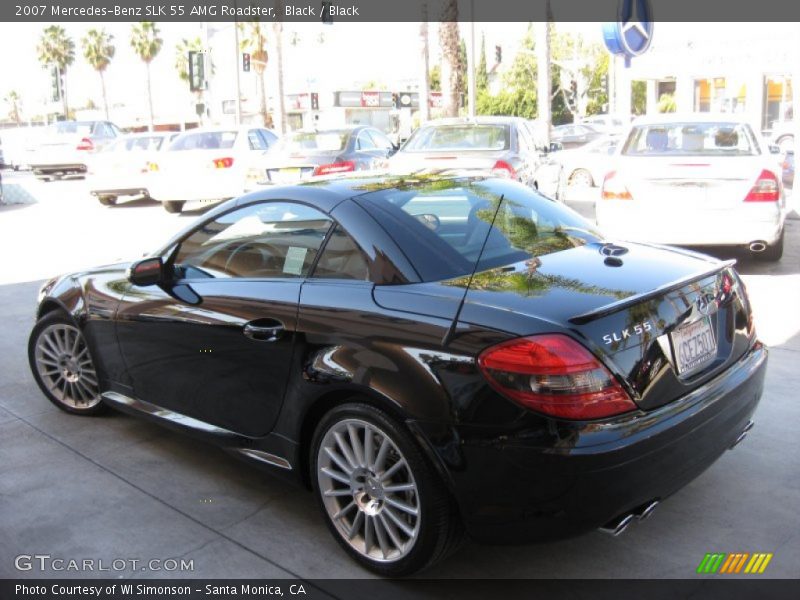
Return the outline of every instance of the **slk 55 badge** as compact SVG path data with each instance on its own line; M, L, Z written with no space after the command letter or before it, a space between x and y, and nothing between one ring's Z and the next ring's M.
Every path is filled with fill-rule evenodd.
M647 332L653 331L651 321L647 320L624 329L619 332L614 332L603 336L603 340L606 345L616 342L620 342L629 338L633 335L639 336Z

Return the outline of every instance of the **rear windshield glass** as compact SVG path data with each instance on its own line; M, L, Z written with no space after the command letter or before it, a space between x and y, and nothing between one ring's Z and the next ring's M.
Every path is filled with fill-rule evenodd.
M127 138L123 138L108 146L108 151L116 152L135 151L155 151L160 149L164 142L164 136L142 136L144 137Z
M221 132L202 132L186 134L176 139L169 148L169 150L180 151L186 150L207 149L215 150L232 148L236 139L237 131L223 131Z
M336 152L344 149L351 133L349 130L336 130L332 131L310 132L299 132L285 136L273 148L274 152L304 153L325 152Z
M486 239L486 245L477 270L482 271L523 261L539 256L572 248L600 240L602 236L589 222L570 210L519 184L495 180L469 179L440 180L408 184L359 196L356 201L367 209L387 230L411 261L424 281L437 281L470 274Z
M472 150L504 150L509 148L509 126L500 124L486 124L474 125L467 124L463 125L443 125L419 128L405 144L403 151L409 152Z
M759 154L759 150L750 127L744 124L711 122L703 123L678 123L643 125L634 127L623 149L623 154L629 156L673 155L678 156L751 156Z
M88 136L92 134L94 122L78 122L66 121L54 124L53 128L56 134L71 135L79 135Z

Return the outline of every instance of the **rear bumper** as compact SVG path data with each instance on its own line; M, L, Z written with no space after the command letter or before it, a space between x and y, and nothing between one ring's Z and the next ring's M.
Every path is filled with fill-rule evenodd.
M729 210L699 211L691 213L677 211L673 214L633 207L626 207L623 202L601 201L596 206L597 223L601 230L609 237L618 239L662 244L693 245L747 245L751 242L762 241L772 244L779 239L785 216L782 209L775 204L759 206L755 202L753 206Z
M731 368L692 393L664 407L607 424L587 423L558 424L554 422L535 430L518 431L506 436L480 440L470 431L459 431L460 443L457 454L451 445L448 453L440 446L438 453L446 467L468 531L473 538L494 543L509 543L561 538L593 530L626 513L655 499L663 500L693 480L733 445L749 422L762 394L768 351L758 342Z
M199 172L192 177L187 177L163 174L153 178L148 187L152 197L158 201L213 201L227 199L239 196L244 193L244 178L237 172L225 174Z

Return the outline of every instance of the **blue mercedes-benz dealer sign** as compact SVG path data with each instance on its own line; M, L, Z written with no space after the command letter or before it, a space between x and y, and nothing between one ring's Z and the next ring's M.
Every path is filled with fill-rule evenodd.
M620 54L624 56L626 65L630 64L630 59L644 53L649 47L652 39L654 24L652 18L652 9L649 0L620 0L618 12L618 22L603 24L603 36L606 47L613 54Z

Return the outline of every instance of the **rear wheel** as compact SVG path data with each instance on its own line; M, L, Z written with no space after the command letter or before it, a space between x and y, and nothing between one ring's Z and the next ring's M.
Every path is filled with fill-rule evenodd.
M185 203L184 201L163 201L163 206L168 213L180 213Z
M755 257L759 260L767 262L777 262L782 258L784 245L784 232L782 231L778 241L773 244L767 246L767 248L762 252L755 254Z
M402 576L416 572L442 559L455 549L461 539L461 527L452 501L440 477L430 465L412 436L384 412L366 404L352 403L336 407L323 418L314 435L311 481L327 524L333 535L351 557L369 569L384 576Z
M35 379L40 388L50 401L64 411L75 414L87 415L101 412L105 407L101 400L98 376L90 353L83 334L70 319L60 312L51 312L36 323L29 339L28 350L29 362Z
M97 197L101 204L105 206L110 206L115 205L117 201L117 197L112 195L102 195Z
M784 135L776 140L776 145L778 145L782 154L784 154L788 151L794 149L794 135Z
M593 186L594 182L590 172L585 169L577 169L571 174L570 181L570 185L584 188Z

